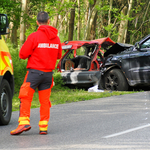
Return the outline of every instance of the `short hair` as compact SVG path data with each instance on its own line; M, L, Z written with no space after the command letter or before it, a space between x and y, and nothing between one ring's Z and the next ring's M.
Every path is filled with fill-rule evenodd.
M49 16L47 12L43 11L42 11L38 13L37 17L37 21L40 23L47 23L47 22L49 18Z

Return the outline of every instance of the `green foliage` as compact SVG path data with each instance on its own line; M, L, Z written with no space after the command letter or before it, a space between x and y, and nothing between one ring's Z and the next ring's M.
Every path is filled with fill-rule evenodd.
M30 26L30 28L27 28L26 33L25 34L27 38L31 33L32 33L37 31L38 27L36 23L36 15L33 15L32 19L31 17L30 19L27 15L28 20L29 21L27 21Z
M15 86L15 92L18 93L21 85L22 85L22 84L24 80L25 75L27 70L26 67L26 60L23 60L19 59L19 55L17 47L15 50L11 44L7 44L9 48L11 55L13 63L14 74Z
M20 5L21 7L21 2L19 1L5 0L0 0L0 7L1 5L0 9L0 13L4 13L7 14L8 18L10 18L10 22L11 21L15 23L15 25L19 24L20 16L21 12L21 8Z
M106 0L96 1L90 0L86 1L80 0L80 27L81 25L80 40L84 39L84 33L86 29L87 25L88 18L90 18L90 12L94 12L93 10L97 10L96 31L96 38L106 37L111 31L111 39L116 40L118 36L119 27L121 20L127 20L129 21L127 29L127 38L126 42L132 44L141 39L141 37L145 36L149 34L150 28L149 13L146 13L147 8L149 12L148 4L150 0L141 0L133 1L130 16L125 15L121 15L121 12L124 7L126 7L128 12L129 5L128 1L121 1L119 0L113 1L111 12L111 23L112 24L108 25L108 15L110 8L110 1ZM42 10L46 11L50 14L51 26L57 15L58 18L57 27L62 42L68 39L68 32L70 13L71 8L75 6L75 14L74 31L73 40L77 40L78 18L78 1L58 0L30 0L27 4L27 12L23 17L26 24L26 34L25 32L26 37L33 32L37 30L36 19L37 13ZM21 13L21 1L15 0L0 0L0 6L1 4L0 12L8 15L9 19L14 25L12 29L18 29L18 38L19 36L19 29Z
M113 29L113 24L110 24L106 26L105 25L104 29L109 32Z
M61 74L62 73L58 72L55 71L53 75L54 79L54 83L53 90L59 90L67 88L65 87L64 86L64 85Z

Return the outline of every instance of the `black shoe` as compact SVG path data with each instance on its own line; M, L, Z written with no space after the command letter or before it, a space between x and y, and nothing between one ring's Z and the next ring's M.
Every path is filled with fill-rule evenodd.
M43 134L46 135L47 133L47 131L39 131L39 134Z

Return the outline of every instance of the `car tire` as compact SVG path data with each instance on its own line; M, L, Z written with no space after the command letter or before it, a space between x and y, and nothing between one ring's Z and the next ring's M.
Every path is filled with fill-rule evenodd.
M7 125L9 122L11 117L12 109L12 98L11 89L9 84L7 80L3 79L0 87L0 125Z
M129 86L125 77L121 71L120 69L113 69L109 71L105 74L103 79L105 80L101 82L103 82L104 89L108 90L119 91L127 91L129 87Z

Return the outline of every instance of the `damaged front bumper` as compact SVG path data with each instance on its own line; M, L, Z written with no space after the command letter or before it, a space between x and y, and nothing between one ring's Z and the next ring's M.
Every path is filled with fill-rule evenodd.
M75 84L73 85L77 84L75 85L80 84L93 84L93 85L97 83L101 75L100 71L77 71L69 72L71 71L66 71L62 73L61 74L61 75L63 78L64 83L67 84Z

